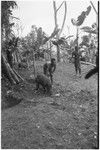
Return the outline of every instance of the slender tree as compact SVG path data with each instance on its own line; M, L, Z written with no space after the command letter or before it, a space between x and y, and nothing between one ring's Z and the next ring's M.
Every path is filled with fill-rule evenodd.
M58 29L57 15L58 10L60 9L63 4L64 4L65 8L64 17L62 25L60 30L57 34L56 37L58 41L59 39L61 34L64 27L65 22L66 18L67 9L66 0L65 2L64 0L58 8L56 7L56 3L57 2L53 1L54 15L55 24L55 28ZM57 46L57 61L60 62L60 49L59 44L55 45Z

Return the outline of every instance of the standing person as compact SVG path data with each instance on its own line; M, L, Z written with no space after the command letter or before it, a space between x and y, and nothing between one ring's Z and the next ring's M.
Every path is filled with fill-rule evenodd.
M51 58L51 62L49 63L45 63L43 67L43 71L46 76L50 76L51 84L53 84L53 74L56 68L56 62L55 58Z
M79 71L80 78L81 76L81 69L80 56L81 56L79 52L78 51L78 46L75 46L75 50L76 51L72 52L72 58L74 58L74 61L76 76L78 71Z

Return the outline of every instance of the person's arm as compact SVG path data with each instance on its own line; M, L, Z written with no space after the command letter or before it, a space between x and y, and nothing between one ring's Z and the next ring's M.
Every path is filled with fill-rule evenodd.
M52 73L56 70L56 65L54 65Z
M43 71L46 76L48 71L49 65L50 64L45 63L43 67Z
M74 58L74 52L72 52L72 58Z

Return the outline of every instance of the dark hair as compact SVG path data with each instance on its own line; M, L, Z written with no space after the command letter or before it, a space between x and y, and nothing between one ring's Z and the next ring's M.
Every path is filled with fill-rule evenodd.
M51 58L51 62L55 61L55 58Z

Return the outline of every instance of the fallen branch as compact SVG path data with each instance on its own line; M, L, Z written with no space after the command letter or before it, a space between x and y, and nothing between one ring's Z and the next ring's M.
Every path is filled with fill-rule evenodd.
M25 80L14 70L16 69L13 69L14 73L23 81Z
M19 83L19 79L18 78L8 63L7 64L8 70L10 74L12 79L17 83Z
M1 58L2 59L1 64L2 72L7 79L8 77L8 81L9 80L11 84L15 84L20 82L20 79L24 81L22 77L19 75L18 74L13 68L11 68L4 55L2 53Z
M91 65L95 67L96 65L89 62L80 61L82 62L80 63L87 65Z

